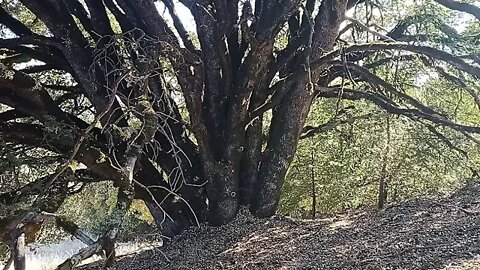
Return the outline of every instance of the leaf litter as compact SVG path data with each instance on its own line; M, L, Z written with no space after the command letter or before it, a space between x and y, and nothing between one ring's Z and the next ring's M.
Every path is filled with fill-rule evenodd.
M118 258L115 269L127 270L161 269L292 269L443 269L447 270L470 269L480 269L480 182L470 182L450 196L436 199L421 199L390 206L383 210L369 209L360 209L328 218L312 220L294 219L278 215L268 219L258 219L251 216L246 209L242 209L236 219L229 224L219 227L200 226L191 228L164 246L135 254ZM102 265L98 262L80 269L101 269Z

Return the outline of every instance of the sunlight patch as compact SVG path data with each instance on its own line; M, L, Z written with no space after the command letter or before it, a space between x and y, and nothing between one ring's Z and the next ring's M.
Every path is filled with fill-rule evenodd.
M347 219L343 220L336 221L334 222L329 225L328 224L328 229L333 230L343 229L350 228L352 223L352 221Z

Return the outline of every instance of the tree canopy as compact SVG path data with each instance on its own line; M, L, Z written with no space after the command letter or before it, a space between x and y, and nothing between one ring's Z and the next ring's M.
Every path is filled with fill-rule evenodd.
M62 264L58 269L71 269L83 259L104 250L111 266L115 252L113 247L121 224L134 198L145 201L162 234L171 238L190 226L208 221L211 226L229 223L245 204L256 217L269 217L277 211L284 182L300 141L355 122L381 126L389 142L396 137L390 130L406 119L418 127L411 134L432 133L437 141L470 161L466 166L476 175L478 155L470 145L480 144L480 95L480 7L474 1L440 0L423 0L406 4L393 0L231 0L140 0L136 1L114 0L3 0L0 4L0 171L0 202L9 223L16 222L12 229L15 242L29 224L54 218L58 225L87 243L89 247ZM91 183L109 181L118 189L116 202L105 234L97 241L87 238L74 223L54 214L69 196L80 192ZM387 164L394 147L379 146L380 162ZM314 142L328 149L323 138ZM418 146L413 136L409 145Z

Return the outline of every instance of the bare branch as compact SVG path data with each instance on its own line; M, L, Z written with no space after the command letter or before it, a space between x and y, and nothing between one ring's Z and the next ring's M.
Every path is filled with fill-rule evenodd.
M425 125L430 132L436 136L446 145L451 149L456 151L461 154L466 158L468 159L469 157L468 153L462 149L456 146L443 134L439 131L433 126L429 124L425 123L421 123Z
M376 115L373 113L367 113L367 114L355 116L343 119L335 118L328 121L327 123L316 126L315 127L311 126L305 126L299 139L303 139L315 136L315 135L327 132L334 129L339 126L345 124L353 124L356 120L367 119L371 118Z
M392 41L392 42L395 41L394 39L386 35L372 29L353 17L348 17L347 15L346 19L357 25L362 29L374 35L378 36L381 40Z
M333 60L343 52L346 53L370 51L400 50L413 52L429 56L436 59L442 60L459 69L470 74L476 78L480 78L480 68L476 66L469 64L462 59L449 53L427 46L413 45L406 43L369 43L367 44L357 44L344 48L341 50L336 50L327 54L312 62L312 69L318 68L327 63Z
M438 3L450 9L451 9L463 12L468 13L474 16L480 21L480 7L476 6L477 5L457 1L451 0L434 0Z
M102 251L103 244L103 240L102 239L93 244L81 249L78 253L74 255L65 261L56 268L56 270L70 270L72 269L79 264L84 260Z
M50 181L53 175L49 175L44 177L40 178L21 187L15 190L8 192L4 193L0 193L0 204L9 205L20 201L24 201L30 196L41 194L48 187L47 185ZM100 178L94 175L87 171L83 170L77 170L71 173L67 173L61 176L61 181L68 181L70 178L80 182L86 181L87 182L92 182Z
M118 77L114 83L109 101L106 107L96 115L94 120L92 122L84 131L80 136L77 142L74 147L70 156L66 162L60 168L55 174L52 178L47 185L47 187L54 183L61 174L65 172L65 171L73 161L83 143L87 138L88 134L94 129L97 123L108 113L112 106L115 100L116 94L118 87L121 82L130 72L130 69Z
M371 101L378 106L392 114L403 115L415 120L416 117L428 120L435 124L448 127L461 132L476 133L480 133L480 127L457 124L439 115L432 115L421 111L417 109L412 109L402 108L386 97L375 93L348 89L343 89L343 93L342 98L352 100L359 100L363 99ZM341 89L337 88L328 88L319 90L317 97L337 98Z
M366 82L380 86L394 95L418 109L428 114L435 115L440 115L445 116L440 113L426 106L412 97L402 92L397 90L395 87L378 76L372 73L367 69L363 67L353 63L346 63L347 67L353 68L355 71L359 72L361 76L365 79Z

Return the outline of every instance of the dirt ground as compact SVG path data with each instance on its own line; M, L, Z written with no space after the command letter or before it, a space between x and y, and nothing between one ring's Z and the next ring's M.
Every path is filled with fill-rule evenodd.
M225 226L191 228L166 246L119 258L116 269L134 270L147 269L308 269L480 269L480 183L471 183L450 196L444 198L419 200L389 207L380 211L374 209L360 210L326 219L313 220L300 220L277 216L269 219L255 219L243 211L235 221ZM93 264L81 269L101 269L101 265Z

